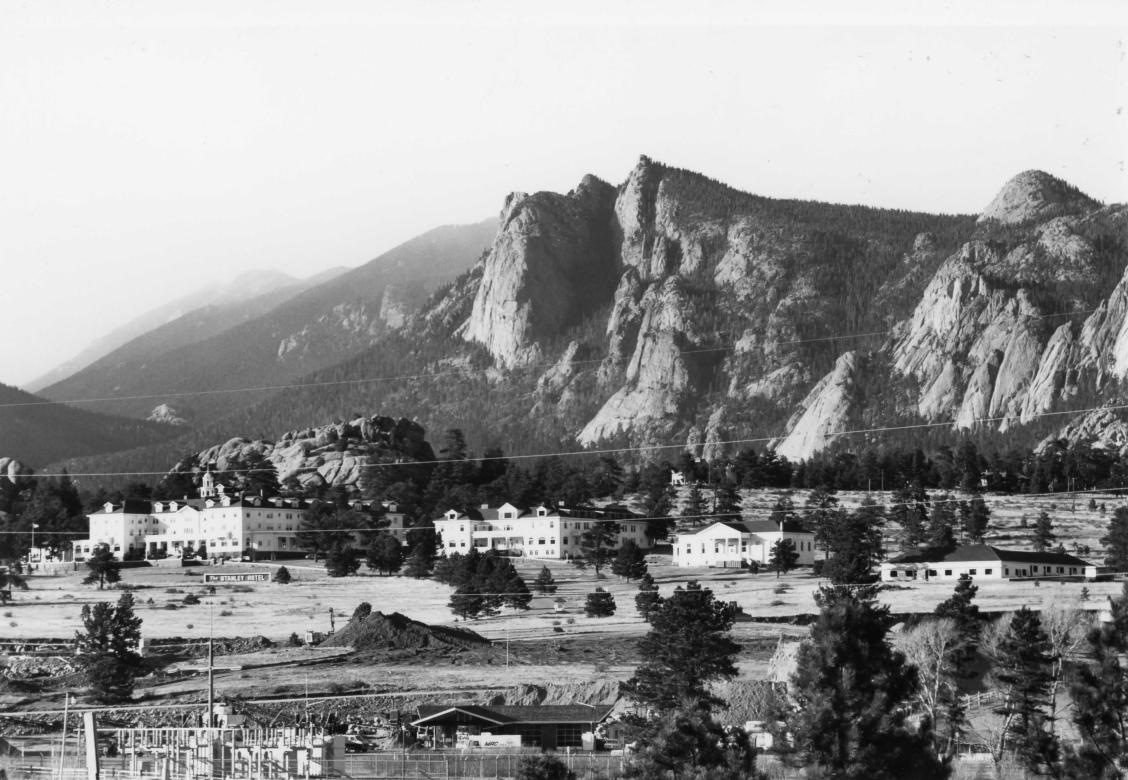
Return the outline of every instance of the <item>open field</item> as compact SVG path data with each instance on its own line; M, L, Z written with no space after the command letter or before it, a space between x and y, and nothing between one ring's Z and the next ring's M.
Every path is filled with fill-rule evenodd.
M469 628L496 644L485 653L394 651L353 655L312 665L297 665L318 655L307 650L257 650L252 654L222 656L222 665L245 667L215 674L218 691L247 698L300 696L330 691L402 691L503 689L517 684L574 683L627 679L638 662L636 642L649 628L635 610L636 583L625 583L606 572L602 579L557 560L547 562L560 588L553 596L535 596L530 610L463 622L456 621L446 606L453 589L431 581L370 575L335 579L311 561L286 562L295 580L286 586L269 583L217 583L211 594L198 574L215 571L226 574L272 572L275 565L230 563L222 567L127 569L121 583L133 589L146 639L263 637L283 645L293 633L330 630L329 608L333 609L339 630L363 600L384 613L400 612L424 623ZM696 578L724 601L734 601L752 618L781 622L738 622L732 633L745 648L739 660L742 680L765 679L768 659L780 638L802 638L808 629L792 622L795 616L815 613L814 592L826 582L800 570L781 577L720 569L681 569L672 565L668 546L649 557L651 572L664 595ZM82 605L117 598L118 590L81 585L82 572L30 576L28 592L18 592L0 620L0 641L31 638L71 639L79 626ZM1074 502L1060 496L986 497L994 513L988 543L1028 549L1034 519L1042 508L1051 513L1060 539L1071 552L1074 541L1094 548L1090 559L1101 561L1098 542L1120 498L1097 496L1107 512L1089 511L1087 496ZM1093 610L1123 587L1118 583L1001 582L980 582L977 602L985 613L1039 606L1048 598L1076 599L1087 586ZM918 581L881 592L881 599L895 613L929 612L951 594L951 584ZM154 703L203 701L203 677L182 674L142 680L137 694ZM586 595L597 584L610 591L617 601L618 612L610 618L587 618L582 609ZM775 500L775 493L744 492L745 510L762 517ZM519 571L530 583L546 561L514 559ZM29 706L29 697L13 691L0 693L0 707ZM39 695L34 707L51 708L61 701L61 687ZM855 506L866 494L840 494L843 506ZM183 669L200 669L200 660L170 659ZM182 604L188 592L200 597L199 605ZM554 598L564 597L564 612L555 612ZM794 501L800 509L805 495L796 492Z

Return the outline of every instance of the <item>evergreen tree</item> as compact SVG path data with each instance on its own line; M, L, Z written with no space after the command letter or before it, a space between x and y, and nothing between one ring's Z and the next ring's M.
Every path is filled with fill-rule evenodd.
M979 454L975 443L970 439L964 439L958 450L957 463L960 474L960 489L969 493L979 493L982 489L981 483L982 473Z
M237 483L240 489L246 493L268 497L280 495L281 487L276 466L261 452L256 450L252 450L240 458L230 463L228 470L237 473Z
M610 521L596 521L591 523L591 527L584 531L580 538L580 553L572 559L572 563L579 568L584 569L591 567L598 578L600 570L610 562L614 554L613 548L619 540L620 525L616 522Z
M0 565L0 604L6 604L12 599L12 590L17 589L25 591L29 589L24 577L17 572L14 566L10 566Z
M937 617L953 619L965 645L971 650L978 644L981 626L978 606L973 603L978 588L973 583L972 579L966 575L962 575L957 582L952 596L938 605L933 612Z
M867 496L857 510L851 513L839 509L834 512L834 520L827 525L832 532L827 538L828 545L835 553L825 561L823 572L834 584L854 584L868 582L873 579L872 568L882 560L884 550L882 532L885 522L884 508Z
M946 778L949 770L934 754L927 722L914 729L908 722L906 705L918 686L915 669L907 664L903 655L891 648L886 639L891 622L887 607L875 604L876 586L822 588L815 597L821 611L808 640L801 645L789 690L791 702L778 714L785 723L795 757L804 766L816 768L824 777L885 780Z
M675 710L663 712L650 727L640 745L640 749L623 768L621 776L627 780L666 780L670 778L691 778L703 780L763 780L766 776L755 769L756 753L746 733L739 729L727 729L714 720L709 713L688 705Z
M1035 551L1042 552L1050 548L1057 537L1053 532L1053 523L1048 513L1044 510L1040 512L1036 522L1033 537L1033 544Z
M977 495L969 501L960 501L959 506L962 531L966 540L972 544L981 544L989 525L990 517L990 510L983 498Z
M343 544L330 548L326 554L326 570L329 577L339 577L355 575L360 567L360 561L351 545Z
M368 617L372 612L372 605L368 602L362 602L355 608L349 622L362 620Z
M120 581L121 577L119 570L121 565L114 557L112 552L107 545L100 545L88 557L85 565L89 571L83 580L83 584L97 583L101 591L106 583L112 584Z
M713 519L718 522L731 521L740 521L742 517L742 509L740 495L737 485L723 477L715 489L714 496Z
M799 556L793 540L786 538L781 538L772 545L768 565L770 569L775 571L778 578L785 573L797 567Z
M658 592L658 587L649 573L644 573L640 579L639 592L635 598L636 609L645 621L649 622L651 613L663 602Z
M690 487L687 498L687 502L682 512L681 517L692 522L694 526L700 525L705 518L707 511L708 504L702 492L695 481Z
M611 564L612 573L628 582L641 576L646 573L648 568L645 558L645 553L632 539L623 541L615 558Z
M1109 522L1107 534L1099 541L1109 551L1104 563L1118 571L1128 571L1128 507L1121 506L1115 510Z
M116 605L106 602L83 606L81 615L83 630L76 633L76 659L84 672L95 700L104 703L118 703L131 700L135 678L141 666L141 660L137 650L140 640L141 619L134 614L134 601L130 592L122 593Z
M838 500L832 489L825 485L820 485L808 495L805 505L803 522L804 528L814 534L816 545L828 553L828 557L833 552L828 542L835 532L833 526L834 521L838 519L840 515L835 512L838 504Z
M1030 770L1037 772L1044 764L1054 764L1057 758L1057 744L1049 727L1050 717L1046 709L1052 705L1049 697L1052 661L1049 650L1049 643L1037 614L1024 607L1017 612L994 653L993 675L998 682L1003 698L1000 706L994 711L1002 718L1002 738ZM1001 755L1004 743L1000 742L994 754Z
M1121 780L1128 772L1128 648L1128 583L1118 598L1111 599L1111 620L1091 628L1086 637L1089 661L1079 665L1074 682L1070 690L1074 705L1073 718L1082 744L1066 760L1066 776L1078 780Z
M589 617L608 617L613 615L616 610L616 603L614 598L611 594L600 587L596 587L595 591L587 595L584 608L585 615Z
M448 606L455 615L464 619L474 619L487 610L485 599L473 585L465 584L456 589L450 600Z
M557 585L553 577L551 572L547 566L543 566L533 584L533 589L542 595L555 593L557 590Z
M777 527L781 527L785 524L795 522L798 518L790 492L779 496L772 506L769 518Z
M707 710L719 702L707 687L712 681L734 677L738 670L733 663L741 646L731 640L730 631L735 616L729 606L715 600L711 591L697 588L683 591L680 587L649 614L650 630L638 645L643 661L626 685L629 697L645 707L659 711L675 709L685 701L692 701Z
M366 557L367 567L371 570L378 571L382 574L394 574L402 568L404 561L403 546L395 537L387 533L381 533L376 535L367 548Z
M930 549L949 549L955 547L955 505L952 498L949 494L945 493L938 496L932 503L932 513L928 523L927 532L927 544Z
M276 572L273 578L274 582L282 585L289 584L292 580L292 576L285 566L281 566Z
M908 549L920 547L927 540L928 506L928 496L918 480L907 484L894 494L894 502L889 513L890 518L902 527L902 549Z

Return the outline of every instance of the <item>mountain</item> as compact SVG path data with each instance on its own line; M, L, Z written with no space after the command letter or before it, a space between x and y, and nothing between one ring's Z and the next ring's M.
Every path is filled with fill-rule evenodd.
M51 462L119 450L128 450L181 436L185 429L165 424L100 414L52 403L14 387L0 384L0 451L5 459L15 459L37 470Z
M972 434L984 445L1032 445L1070 424L1084 435L1114 430L1118 410L1087 424L1080 410L1120 401L1120 378L1128 373L1128 208L1102 205L1048 174L1029 171L1013 178L981 214L945 215L760 197L644 157L618 187L587 175L571 193L513 193L503 202L488 253L452 283L437 290L401 327L384 333L375 345L304 375L294 387L207 423L184 439L74 464L78 468L167 468L186 453L247 432L294 428L332 416L352 420L355 409L408 409L429 431L460 427L473 448L498 446L512 455L637 447L642 458L673 458L683 448L716 460L751 445L801 460L822 449L891 443L931 449Z
M95 340L74 357L25 385L27 392L35 393L64 380L154 330L173 323L191 313L197 329L181 327L172 329L183 338L201 340L234 324L241 311L240 305L274 293L282 294L270 300L276 305L287 298L285 291L296 294L313 282L324 281L325 273L300 281L277 270L251 270L241 274L228 283L203 288L144 313L106 335ZM220 322L210 327L204 324L217 315ZM345 269L334 269L327 274L334 275ZM163 344L175 343L175 339L170 343L167 333ZM262 307L249 303L252 309ZM190 339L180 343L193 343ZM212 311L200 312L201 308Z
M440 227L397 247L366 264L290 295L288 290L276 290L237 305L209 305L140 337L71 377L45 388L42 394L51 399L81 403L81 399L120 397L128 399L89 407L144 419L162 404L198 426L266 396L270 391L225 393L216 391L284 385L312 370L335 364L373 345L382 335L400 326L436 286L449 281L476 261L492 238L492 224Z

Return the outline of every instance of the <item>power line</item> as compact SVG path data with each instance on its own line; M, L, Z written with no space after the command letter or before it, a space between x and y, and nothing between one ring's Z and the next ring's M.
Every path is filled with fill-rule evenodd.
M162 393L154 394L61 400L43 400L0 404L0 408L8 408L95 403L105 403L121 401L150 400L247 392L262 392L319 387L437 378L474 373L483 373L487 370L466 367L455 370L392 376L362 378L347 380L325 381L204 390L167 391ZM890 335L893 330L790 340L775 343L782 345L790 345ZM731 345L679 351L681 355L733 351L737 348ZM1041 319L1092 313L1101 309L1095 309L1040 315L1023 315L1030 319ZM554 367L560 361L552 361L518 366L520 370ZM571 361L571 365L601 364L606 358Z
M481 457L465 461L437 459L358 464L358 468L379 468L403 466L436 465L444 463L509 461L553 457L601 455L631 452L647 452L674 449L685 449L687 445L683 443L674 443L570 451ZM821 434L823 440L854 435L948 427L955 425L949 420L935 422L857 429ZM170 476L173 472L167 471L119 471L115 472L58 472L18 475L18 478L91 477L144 476ZM1066 415L1078 415L1092 412L1128 409L1128 403L1087 408L1040 412L1031 414L1028 418L1039 418ZM775 436L734 439L712 442L709 446L767 443L786 437ZM277 468L227 469L224 474L277 473ZM976 418L975 425L1013 419L1012 415ZM308 473L317 470L318 466L309 466L296 471L291 474ZM175 472L190 476L190 472Z

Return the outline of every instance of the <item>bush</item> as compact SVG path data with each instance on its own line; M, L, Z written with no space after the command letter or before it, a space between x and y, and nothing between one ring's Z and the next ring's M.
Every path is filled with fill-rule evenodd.
M186 626L187 629L193 629L194 627L194 625L190 623L186 624Z
M573 625L575 622L575 618L571 617L570 617L566 619L566 623L569 625Z
M233 615L233 612L229 610L221 610L219 614L222 617L228 617Z
M179 588L170 587L165 590L166 593L173 594L177 594L185 592Z
M292 580L292 576L285 566L281 566L276 572L273 579L274 582L282 585L289 584Z
M585 614L589 617L608 617L614 615L616 610L616 603L612 595L601 587L597 587L594 592L588 594L584 608Z
M779 585L774 588L773 592L777 594L781 594L789 592L792 589L787 585Z
M576 780L576 775L561 759L551 754L535 754L523 756L519 761L516 773L516 780Z
M302 646L304 644L301 638L296 632L292 632L290 636L288 641L291 646L298 647Z
M812 569L812 574L816 577L824 577L824 574L826 559L813 561Z
M562 627L558 626L554 626L553 628L553 632L558 633L564 633L564 629Z
M3 613L3 617L5 618L9 618L13 617L13 613L11 611L7 611Z
M781 606L786 604L786 602L782 600L776 599L769 602L769 606Z
M201 603L200 599L196 594L188 593L182 601L186 605L197 605Z

